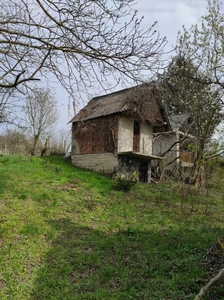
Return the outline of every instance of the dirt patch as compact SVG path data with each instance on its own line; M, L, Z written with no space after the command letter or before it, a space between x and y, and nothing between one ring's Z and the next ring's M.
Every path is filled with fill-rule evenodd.
M71 184L66 184L64 185L59 187L60 189L65 190L71 190L76 191L77 189L77 187L75 185Z

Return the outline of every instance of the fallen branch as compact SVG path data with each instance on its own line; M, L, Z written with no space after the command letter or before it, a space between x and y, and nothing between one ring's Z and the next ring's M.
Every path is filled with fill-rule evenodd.
M218 241L222 249L224 249L224 242L223 244L219 238L218 237Z
M224 268L220 270L218 274L214 277L203 287L201 289L199 293L194 300L198 300L202 299L202 298L208 291L215 282L220 279L224 276Z

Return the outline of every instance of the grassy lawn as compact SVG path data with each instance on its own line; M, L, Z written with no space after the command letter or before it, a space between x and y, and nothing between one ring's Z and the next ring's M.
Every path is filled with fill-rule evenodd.
M40 300L49 299L53 300L116 299L148 299L153 300L166 299L193 299L203 285L207 282L206 271L203 262L207 249L224 235L224 208L223 204L224 180L219 178L219 187L212 186L209 193L201 194L189 187L160 184L138 184L128 193L114 190L109 178L76 168L59 157L39 157L8 156L0 158L0 300Z

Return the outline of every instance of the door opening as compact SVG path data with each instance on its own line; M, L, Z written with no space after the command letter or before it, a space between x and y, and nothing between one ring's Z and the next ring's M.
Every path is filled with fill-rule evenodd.
M133 135L133 151L135 152L139 152L140 146L140 126L139 122L135 120L134 122Z

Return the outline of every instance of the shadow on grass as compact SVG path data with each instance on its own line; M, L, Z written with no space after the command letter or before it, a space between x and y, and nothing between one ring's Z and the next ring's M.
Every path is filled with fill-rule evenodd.
M6 179L0 178L0 193L1 195L4 191L6 187L6 181L7 183Z
M175 231L153 233L135 231L129 228L125 231L108 234L78 225L67 219L62 219L51 222L51 226L58 232L57 238L52 243L52 248L47 254L37 276L31 298L32 300L47 299L57 300L94 299L185 299L191 299L201 289L195 281L204 275L201 266L201 262L204 250L208 243L208 236L196 229L188 232Z

